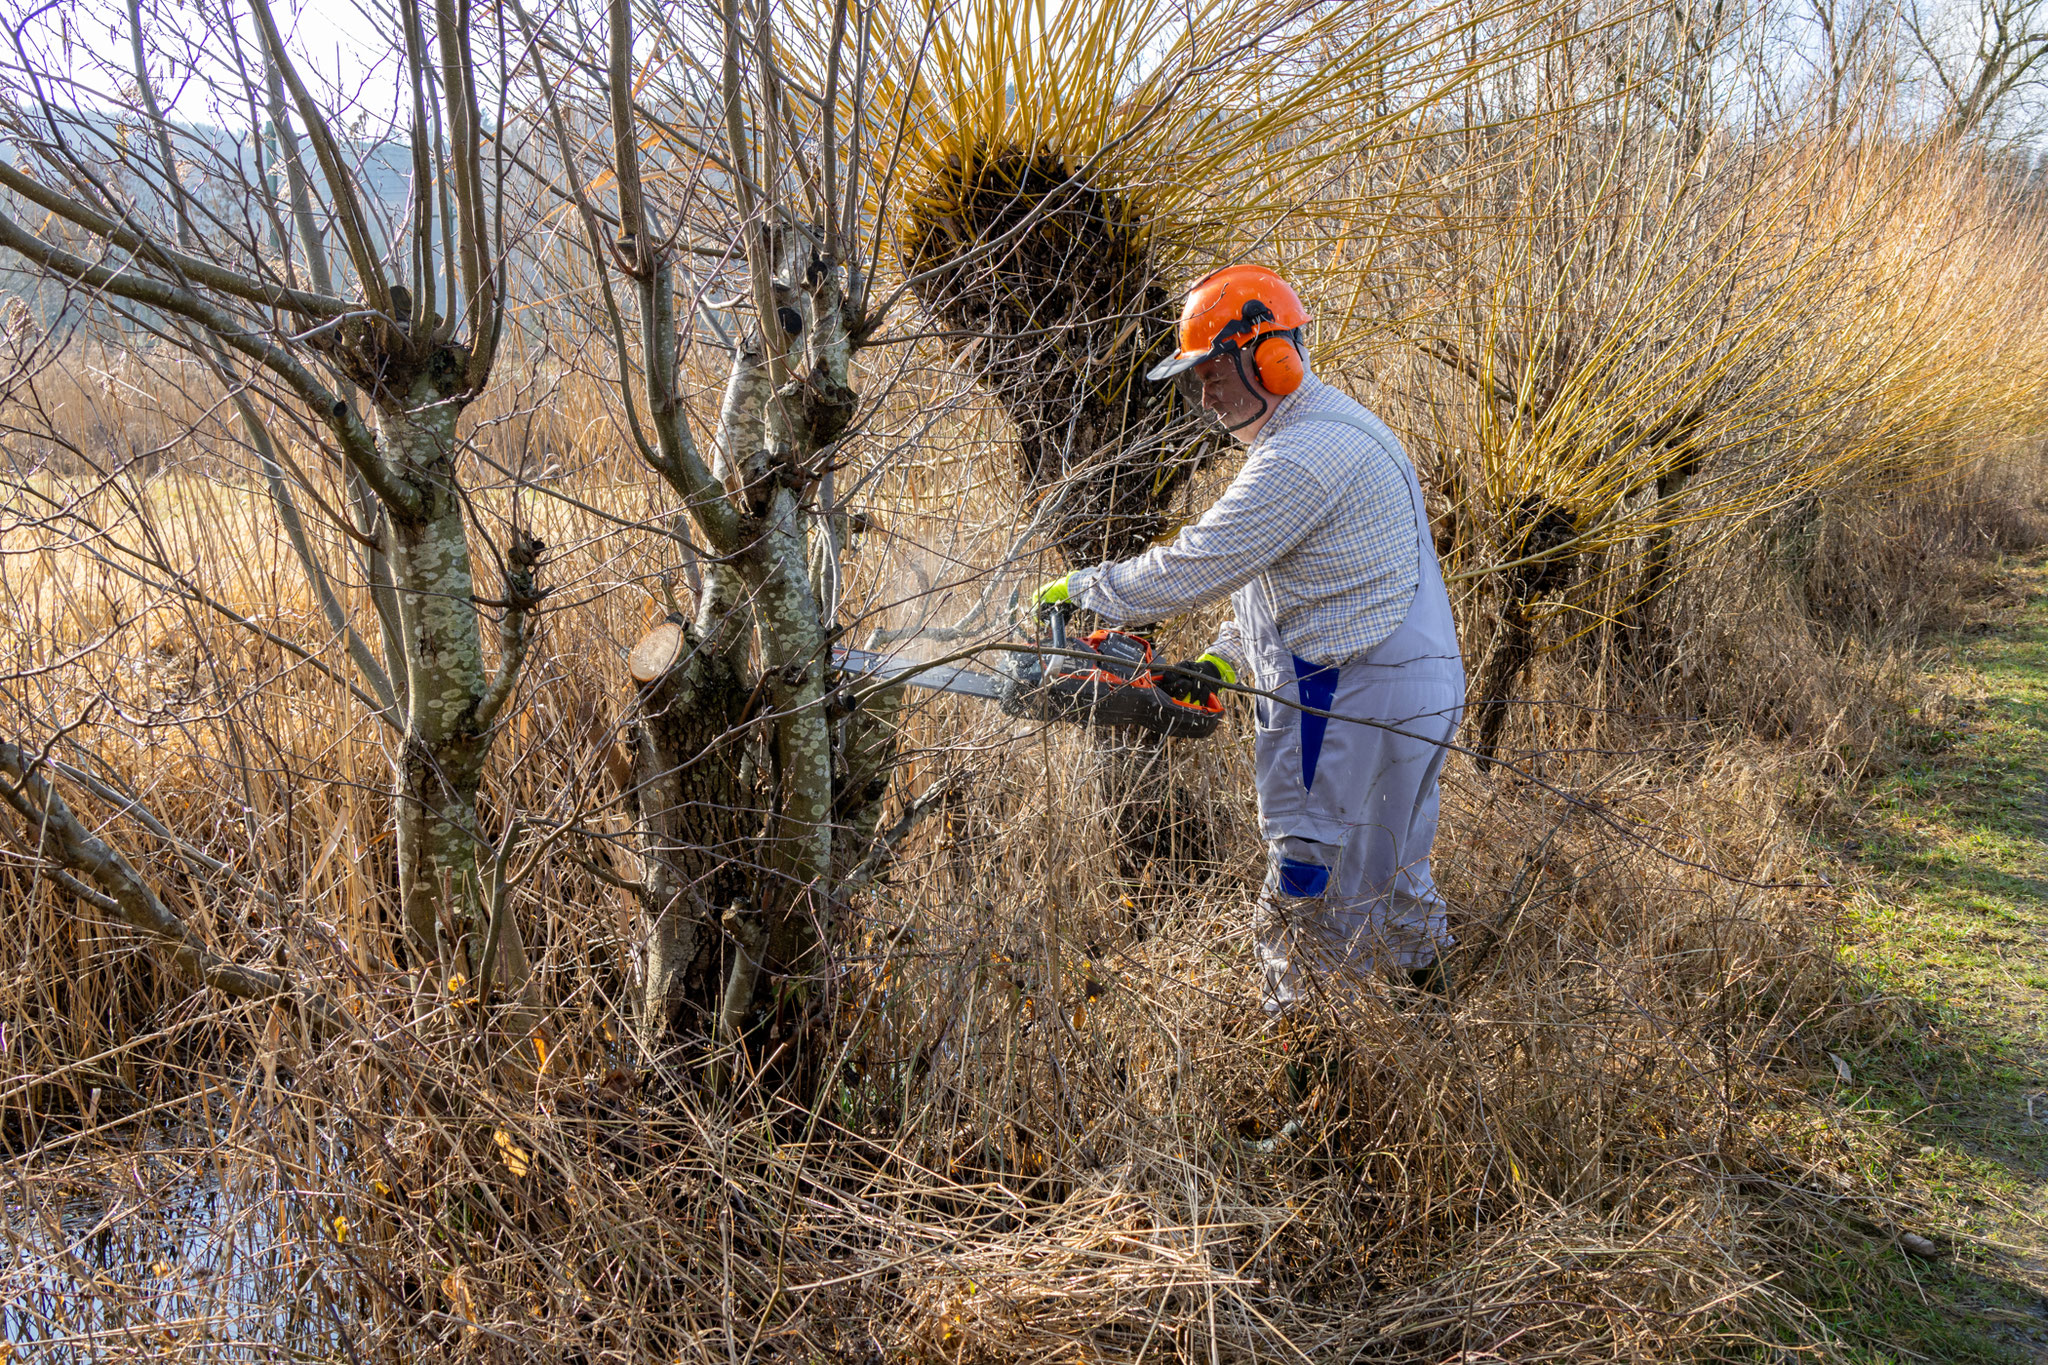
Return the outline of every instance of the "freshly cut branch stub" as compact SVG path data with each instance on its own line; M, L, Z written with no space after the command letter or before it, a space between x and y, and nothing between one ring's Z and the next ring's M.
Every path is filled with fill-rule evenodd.
M664 676L677 660L684 646L684 633L680 622L663 621L650 629L636 644L629 655L629 670L636 683L649 684Z

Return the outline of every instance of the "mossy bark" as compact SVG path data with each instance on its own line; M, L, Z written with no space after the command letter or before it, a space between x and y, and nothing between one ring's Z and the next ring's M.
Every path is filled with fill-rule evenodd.
M783 324L788 354L772 358L760 337L747 338L735 356L723 400L710 473L737 515L738 533L707 562L686 664L673 676L643 684L636 704L638 836L647 865L650 932L643 1029L651 1047L695 1022L707 1033L742 1027L760 990L780 981L797 997L817 970L819 946L849 847L848 817L872 834L893 746L893 730L875 724L876 713L832 716L827 708L828 600L819 583L837 581L837 548L811 504L822 457L850 424L857 401L847 381L851 349L837 275L812 263L785 260L775 272L774 293L798 324ZM848 803L846 783L858 785L859 797Z
M463 497L456 481L457 423L465 402L458 359L452 355L424 364L410 385L378 394L379 446L384 458L417 494L417 505L402 512L387 508L386 553L399 614L402 667L391 670L406 682L405 728L396 767L395 816L398 888L404 917L416 951L429 961L447 959L478 931L483 892L477 800L492 735L485 706L493 681L485 665Z

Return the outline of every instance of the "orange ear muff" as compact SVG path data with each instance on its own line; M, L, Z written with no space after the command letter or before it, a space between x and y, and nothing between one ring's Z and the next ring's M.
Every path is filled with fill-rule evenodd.
M1255 343L1251 351L1253 371L1259 382L1269 393L1283 398L1299 388L1306 375L1306 365L1292 332L1268 333Z

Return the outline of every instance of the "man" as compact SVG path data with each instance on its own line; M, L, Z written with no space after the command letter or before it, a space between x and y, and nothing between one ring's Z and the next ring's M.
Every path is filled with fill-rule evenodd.
M1242 678L1280 699L1256 701L1255 777L1268 865L1256 931L1267 1012L1280 1014L1334 973L1405 972L1417 988L1448 993L1437 955L1452 942L1428 862L1438 818L1439 772L1463 706L1465 681L1454 625L1414 469L1393 434L1362 406L1309 374L1301 332L1310 319L1292 289L1273 271L1244 264L1217 271L1190 290L1178 329L1178 352L1147 375L1156 382L1193 368L1202 382L1203 402L1249 450L1244 466L1214 505L1174 540L1126 561L1079 570L1038 590L1041 604L1067 600L1114 623L1159 620L1231 594L1234 616L1202 658L1176 665L1169 687L1185 699L1205 699Z

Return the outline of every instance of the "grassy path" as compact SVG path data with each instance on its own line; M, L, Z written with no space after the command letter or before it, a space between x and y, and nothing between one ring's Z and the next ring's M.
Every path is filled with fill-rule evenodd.
M2048 565L2015 566L2006 597L1977 607L1975 619L1937 654L1929 680L1940 703L1912 722L1901 737L1904 762L1872 784L1862 810L1836 840L1832 853L1855 886L1851 900L1859 965L1884 985L1925 1002L1927 1025L1847 1056L1855 1078L1840 1100L1891 1116L1903 1139L1894 1178L1901 1193L1935 1211L1940 1222L1984 1241L1960 1244L1956 1258L1909 1269L1896 1288L1843 1306L1839 1319L1866 1361L2048 1361L2048 1062Z

